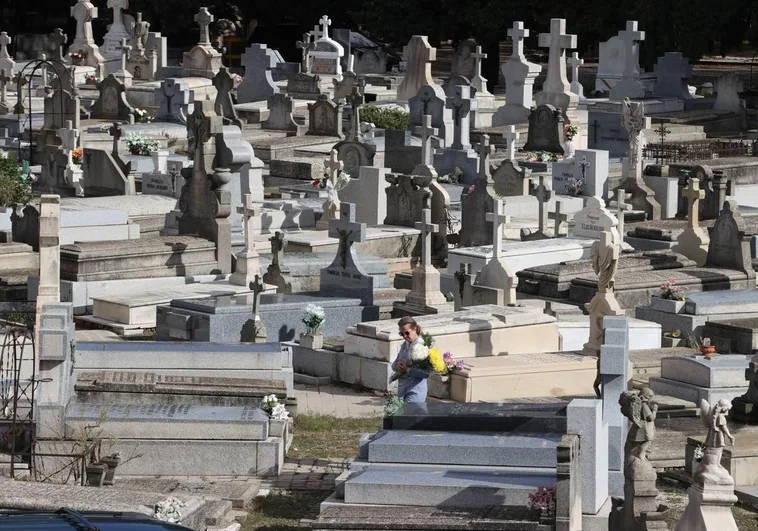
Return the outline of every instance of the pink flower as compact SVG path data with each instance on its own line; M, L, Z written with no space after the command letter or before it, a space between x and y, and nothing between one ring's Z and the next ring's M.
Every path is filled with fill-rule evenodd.
M467 193L470 195L471 194L475 191L475 185L471 185L469 188Z

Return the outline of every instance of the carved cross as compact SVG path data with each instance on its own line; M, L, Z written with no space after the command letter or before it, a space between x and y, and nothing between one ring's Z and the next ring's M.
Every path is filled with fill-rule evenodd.
M75 41L79 42L94 43L91 21L98 17L98 9L92 3L87 0L78 0L77 4L71 7L71 16L76 19L77 24Z
M609 206L617 209L618 229L622 244L623 243L625 230L624 226L625 222L625 211L631 211L633 207L631 203L626 203L626 191L623 189L618 189L616 193L616 200L609 203Z
M122 135L122 130L121 126L118 122L114 122L112 126L109 129L109 133L113 138L113 148L112 153L114 156L118 155L119 147L119 141Z
M364 101L364 96L363 92L365 85L361 86L352 86L351 94L346 98L352 109L350 135L351 138L358 138L360 134L360 123L359 110ZM362 80L365 84L365 80Z
M323 38L327 39L329 38L328 33L328 28L331 24L331 20L327 15L323 15L320 19L319 21L322 28L322 34Z
M123 72L127 72L127 62L129 58L130 52L132 50L132 46L128 45L128 39L124 38L121 41L121 69Z
M129 0L108 0L107 7L113 10L113 26L123 26L122 11L124 9L129 9Z
M550 33L543 33L539 34L539 46L549 48L548 71L547 77L543 85L544 92L559 93L564 93L569 91L569 86L566 74L566 49L572 49L577 47L577 36L573 34L566 34L566 19L552 18Z
M7 86L11 81L12 78L6 73L5 68L0 71L0 102L6 105L7 101Z
M545 206L551 197L553 192L544 184L545 176L540 174L539 179L539 184L533 191L532 195L536 197L538 201L539 231L544 233L547 222L547 214Z
M638 21L627 21L625 30L618 32L618 38L622 40L625 46L625 62L623 78L634 78L638 73L638 52L639 46L638 42L645 40L645 32L638 30Z
M490 142L489 135L483 134L480 142L475 149L479 156L479 169L477 178L485 183L490 180L489 156L490 156L492 149Z
M584 64L584 60L580 58L578 52L573 52L571 57L568 61L568 64L571 68L572 77L572 81L578 82L579 78L579 67Z
M243 225L245 241L245 251L249 252L255 252L253 221L257 214L256 206L253 201L253 196L250 194L244 194L242 206L237 207L237 212L243 216Z
M485 59L489 56L485 53L482 53L482 46L477 46L475 52L469 54L470 57L474 59L474 76L478 76L481 77L481 67L482 59Z
M421 221L415 223L415 228L420 231L422 266L429 266L432 262L432 233L439 233L439 224L431 223L431 210L428 206L428 198L424 197L425 207L422 210L422 214Z
M55 46L57 60L63 62L64 58L64 46L67 42L68 38L61 28L55 28L51 35L51 39Z
M562 224L563 223L568 221L568 215L561 212L562 208L562 201L557 200L555 206L555 212L550 212L547 217L555 221L554 229L554 233L555 237L560 237L561 235L560 229Z
M586 156L583 156L581 160L579 161L578 165L580 166L583 180L586 179L586 169L591 166L591 163L587 160Z
M325 169L329 172L329 179L333 186L336 185L337 176L339 171L341 171L344 167L344 162L338 159L338 154L337 150L332 149L330 154L330 158L324 161L324 165Z
M422 116L422 125L414 127L413 133L421 136L421 150L422 156L421 165L431 165L432 161L431 152L431 144L429 141L429 137L439 134L439 129L431 127L431 115L425 115Z
M513 47L512 50L512 58L523 60L525 59L524 52L524 39L530 35L530 31L524 28L524 24L523 21L514 21L513 27L507 30L507 34L512 40Z
M688 227L693 228L699 227L699 201L705 198L705 191L700 189L700 184L698 179L690 179L687 187L683 193L688 200Z
M309 68L309 52L315 48L315 43L311 42L311 33L304 33L301 41L296 41L296 47L302 50L302 72L308 72Z
M503 136L507 143L507 151L506 158L509 160L515 160L516 148L515 142L521 136L516 130L515 125L508 125L506 131Z
M313 30L310 31L309 34L313 39L315 41L319 39L323 36L323 32L321 30L319 25L314 25Z
M472 101L470 94L470 87L466 86L455 86L455 97L446 99L446 107L453 110L454 128L454 137L450 148L455 149L465 149L469 148L468 139L469 124L468 115L471 110L476 108L476 100Z
M494 211L486 213L485 217L486 221L493 223L493 258L496 259L502 257L503 237L503 227L509 223L509 216L506 215L504 202L501 198L497 197L494 200Z
M261 281L260 276L256 274L254 281L249 283L249 288L253 293L253 317L255 321L259 320L260 295L265 290L265 284Z
M340 208L340 215L339 219L329 220L329 227L328 236L334 238L338 238L340 243L338 252L343 269L347 266L347 258L350 252L352 245L356 242L364 242L366 239L366 225L355 221L355 204L351 203L343 203Z
M214 16L210 13L206 7L201 7L198 13L195 15L194 20L200 27L200 38L199 45L211 45L209 30L209 26L214 20Z
M271 243L272 265L279 267L284 261L284 247L285 239L284 234L280 231L276 231L274 235L268 239Z

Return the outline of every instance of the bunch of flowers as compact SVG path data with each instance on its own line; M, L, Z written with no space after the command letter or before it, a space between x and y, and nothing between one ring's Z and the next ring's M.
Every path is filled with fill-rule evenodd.
M673 278L669 278L669 279L661 284L660 289L661 290L660 297L662 299L681 301L685 301L685 296L680 293L680 287L675 286L675 282Z
M72 151L72 162L77 165L82 163L83 159L83 153L84 155L83 149L82 147L78 147Z
M567 141L571 141L578 133L579 129L577 125L573 124L568 124L564 126L564 136Z
M328 198L333 201L337 199L337 193L344 189L349 183L352 177L346 172L340 171L333 185L330 179L327 171L321 179L317 179L312 182L313 188L326 189L327 191Z
M465 368L464 361L456 359L450 351L448 351L443 354L443 360L446 366L447 372L452 372L459 371Z
M696 462L701 462L705 454L705 449L707 448L703 445L699 445L694 448L693 458L694 458Z
M527 162L551 162L559 160L559 156L555 153L544 151L533 151L526 154L527 158Z
M402 408L405 403L403 399L402 399L390 392L385 395L386 397L386 402L384 408L384 413L385 417L389 417L394 415L398 411Z
M565 182L567 191L575 195L579 195L583 191L585 183L585 179L581 177L577 177L572 175L572 176L567 178Z
M240 86L244 79L244 77L239 75L240 74L233 73L232 72L231 77L233 81L233 89L236 89Z
M157 151L159 148L159 143L157 140L149 139L137 134L131 133L126 136L126 145L130 154L135 155L149 156L152 151Z
M72 52L70 55L73 60L83 61L88 57L87 52L83 50L79 50L75 52Z
M302 321L304 323L309 334L314 334L319 331L325 320L325 313L322 307L311 304L307 304Z
M268 414L270 418L277 420L283 420L288 418L289 413L286 409L285 405L279 402L277 397L273 394L264 397L262 402L261 409Z
M98 81L98 77L92 74L87 74L85 77L85 84L90 85L96 85Z
M442 355L438 349L433 348L434 340L430 334L422 334L422 343L417 343L412 347L408 364L408 370L403 373L394 372L390 379L391 382L399 379L409 374L414 370L422 371L426 373L438 373L443 375L447 373L447 366Z
M556 507L556 485L551 487L539 486L536 492L530 493L529 492L527 506L529 509L538 510L545 516L554 516Z
M181 513L181 509L186 507L186 503L172 497L170 497L160 502L155 505L153 517L159 520L175 524L180 522L182 517Z
M147 111L143 108L135 108L133 112L134 117L136 123L148 123L152 120L149 116Z

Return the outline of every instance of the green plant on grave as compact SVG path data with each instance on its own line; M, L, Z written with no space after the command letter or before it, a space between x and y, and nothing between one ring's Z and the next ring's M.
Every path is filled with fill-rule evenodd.
M31 186L34 180L33 176L28 170L28 163L23 167L19 165L14 155L10 152L7 157L0 157L0 207L7 207L26 204L32 199Z
M375 127L380 129L403 130L407 129L409 121L409 113L398 109L384 109L369 105L359 108L359 121L364 122L372 123Z

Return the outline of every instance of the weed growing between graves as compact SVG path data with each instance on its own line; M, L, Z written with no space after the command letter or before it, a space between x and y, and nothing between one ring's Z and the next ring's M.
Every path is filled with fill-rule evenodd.
M312 519L318 515L318 505L329 494L322 491L280 491L267 494L269 495L254 498L248 509L248 516L242 526L241 531L288 531L294 529L308 529L311 527L306 523L299 523L304 518Z
M305 458L328 459L336 459L353 458L357 457L358 443L361 435L367 432L374 433L380 430L382 425L382 417L350 418L340 418L324 415L297 415L294 419L294 439L288 454L288 458L299 459Z

